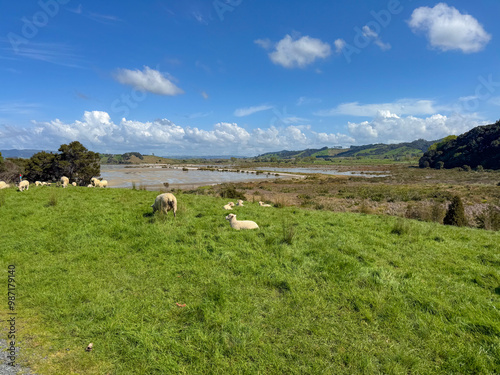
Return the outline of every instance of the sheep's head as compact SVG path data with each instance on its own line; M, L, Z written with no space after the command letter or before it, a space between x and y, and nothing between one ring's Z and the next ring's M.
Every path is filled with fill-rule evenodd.
M230 221L233 217L236 218L236 215L234 214L231 214L227 215L225 219Z
M228 205L233 206L235 206L234 202L229 202Z

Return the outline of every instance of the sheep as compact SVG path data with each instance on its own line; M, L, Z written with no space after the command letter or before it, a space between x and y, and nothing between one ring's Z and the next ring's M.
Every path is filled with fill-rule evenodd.
M35 184L35 186L40 186L43 184L39 181L36 181Z
M259 227L255 222L246 220L242 221L238 221L235 214L228 214L225 219L229 221L232 228L237 230L244 229L258 229Z
M271 207L271 205L269 204L264 204L264 202L260 201L259 200L259 205L262 207Z
M239 206L245 206L243 204L243 200L238 200L236 205Z
M3 181L0 181L0 190L2 189L9 188L10 186L10 185Z
M229 202L228 204L223 207L226 210L232 210L232 208L235 204L233 202Z
M104 188L107 187L108 182L105 180L100 181L100 180L94 177L94 178L91 179L91 184L93 184L93 186L98 187Z
M76 182L72 182L72 186L77 186L77 183Z
M88 184L87 186L88 188L92 188L95 187L91 184Z
M66 188L68 186L69 182L69 178L68 178L64 176L63 175L60 179L61 184L63 188Z
M19 191L29 190L29 181L25 180L24 180L20 182L18 188L19 186Z
M174 215L174 219L176 217L177 205L177 200L175 196L173 194L169 193L164 193L157 196L153 205L150 206L153 208L153 215L156 211L160 211L160 212L165 214L166 215L169 210L173 210Z

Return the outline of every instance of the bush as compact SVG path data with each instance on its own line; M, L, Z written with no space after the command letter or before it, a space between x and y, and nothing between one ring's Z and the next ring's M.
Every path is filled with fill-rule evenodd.
M490 205L489 205L487 210L486 210L476 218L476 223L479 228L490 230L494 230L496 231L500 230L500 208Z
M466 225L467 223L465 216L464 206L459 196L454 196L445 216L443 220L443 224L448 225L453 225L461 227Z
M243 192L236 189L234 185L223 185L219 191L219 193L220 197L224 198L245 200L246 198Z

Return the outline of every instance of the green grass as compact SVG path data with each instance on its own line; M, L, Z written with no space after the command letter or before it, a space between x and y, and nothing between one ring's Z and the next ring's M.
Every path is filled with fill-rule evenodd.
M261 228L256 231L234 231L228 226L223 198L176 193L179 208L176 218L150 215L156 192L116 189L58 188L34 188L22 193L12 189L0 190L0 218L1 268L6 276L8 264L16 265L18 326L22 357L39 374L369 374L498 373L500 366L500 233L369 215L312 211L293 207L264 209L250 202L233 210L240 220L255 220ZM3 292L2 321L7 315L6 296ZM7 277L1 278L1 289L7 290ZM91 353L84 350L89 342L95 343Z

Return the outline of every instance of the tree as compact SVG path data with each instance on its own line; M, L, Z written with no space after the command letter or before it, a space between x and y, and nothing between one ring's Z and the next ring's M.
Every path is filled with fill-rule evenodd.
M43 151L33 155L27 162L26 171L26 178L31 181L53 181L58 179L58 175L56 167L56 161L57 155Z
M1 153L0 151L0 172L4 172L6 169L5 163Z
M459 196L453 196L451 203L443 220L443 224L447 225L464 226L468 223L467 222L465 216L464 207L462 202Z
M93 176L100 176L100 161L99 154L88 150L80 143L77 140L68 145L62 144L58 151L62 153L57 157L56 166L58 173L58 178L64 175L70 179L76 181L78 185L88 184Z

